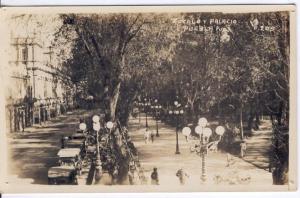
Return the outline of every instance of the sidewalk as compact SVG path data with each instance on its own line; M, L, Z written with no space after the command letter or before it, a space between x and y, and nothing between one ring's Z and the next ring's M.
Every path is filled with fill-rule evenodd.
M179 185L179 180L175 175L178 169L183 168L190 176L186 184L200 184L201 168L202 164L201 157L194 153L190 153L189 144L181 133L179 133L179 142L180 154L176 155L175 153L176 145L176 137L175 128L168 126L163 123L159 122L159 131L160 137L155 137L154 142L152 143L145 144L143 137L144 137L145 123L145 117L141 117L141 122L139 126L139 118L131 118L129 122L129 129L130 135L139 153L139 157L141 164L145 171L145 174L148 179L148 184L150 184L150 177L153 167L158 167L159 181L160 185ZM207 184L215 184L214 177L223 178L223 182L230 184L236 184L236 177L250 177L250 184L261 185L272 185L272 174L253 165L237 157L233 157L233 165L229 167L226 167L227 163L227 153L223 153L220 151L217 153L209 153L206 159ZM155 132L156 132L156 126L153 118L148 118L149 128Z
M272 124L270 120L263 120L259 129L253 131L251 137L247 138L246 143L247 141L247 147L246 154L244 158L244 160L260 168L267 170L269 170L270 155L271 149L271 144L272 140L271 140L273 132L272 131Z
M9 173L8 182L11 184L15 184L19 183L24 184L47 184L48 180L47 179L48 169L56 164L57 160L56 156L58 151L61 147L61 136L68 136L72 134L77 130L79 123L79 118L92 115L95 112L84 110L76 110L52 119L45 124L47 125L26 128L24 132L12 133L8 134L8 150L9 154L8 165L8 175ZM82 184L86 181L78 181Z

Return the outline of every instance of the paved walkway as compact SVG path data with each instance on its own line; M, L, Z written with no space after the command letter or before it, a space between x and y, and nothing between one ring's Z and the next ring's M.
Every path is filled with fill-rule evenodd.
M183 168L188 173L189 178L186 184L197 185L201 183L200 179L201 173L201 160L200 156L190 152L190 144L180 132L179 135L179 145L181 154L177 155L175 154L176 142L176 137L175 128L168 126L163 123L159 123L159 131L160 137L155 137L154 142L152 143L145 144L143 137L143 135L145 128L145 117L142 117L140 124L138 118L131 118L129 124L130 135L139 153L139 157L141 164L145 171L145 174L148 179L148 183L150 184L150 177L153 167L158 167L159 181L160 185L179 185L179 180L175 175L178 169ZM207 169L207 178L208 176L207 184L215 182L214 178L223 178L223 183L232 184L237 184L236 179L239 177L250 177L250 184L261 185L265 185L272 184L272 177L270 173L242 160L234 156L232 161L233 165L229 167L226 167L227 163L227 153L217 152L219 153L209 153L206 163ZM150 118L148 122L151 130L155 131L155 121Z
M244 158L244 160L260 168L267 170L269 169L269 159L271 143L272 133L272 126L270 121L264 120L266 121L260 121L262 122L259 130L256 130L252 132L252 136L250 137L246 140L247 144L247 149L246 154Z

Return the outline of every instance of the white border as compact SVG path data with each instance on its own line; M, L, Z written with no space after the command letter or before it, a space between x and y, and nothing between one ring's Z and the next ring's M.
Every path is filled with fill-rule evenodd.
M29 5L33 6L40 5L106 5L134 5L141 4L139 5L179 4L296 4L298 10L298 5L296 0L263 0L249 0L245 1L237 0L204 0L200 1L194 0L103 0L100 2L96 0L52 0L51 2L48 0L1 0L1 6L22 6ZM246 193L222 192L221 193L215 192L184 193L146 193L142 194L138 193L104 193L82 194L5 194L1 196L6 197L39 197L44 198L49 197L53 198L58 197L74 198L85 197L97 198L101 197L105 198L109 197L114 198L120 197L125 198L131 198L142 197L146 198L155 197L161 198L170 197L178 198L185 197L189 198L196 197L202 197L209 198L213 197L234 198L249 197L254 198L258 197L269 198L280 198L288 196L290 198L300 197L299 186L297 192L250 192ZM300 107L297 105L297 129L299 129L300 117ZM297 80L297 104L299 105L300 92L299 80ZM300 25L299 23L300 15L297 10L297 37L299 36ZM300 137L297 131L298 137L297 136L298 158L298 168L299 166L299 145ZM297 63L297 76L300 76L300 71ZM299 49L300 41L297 38L297 49ZM297 51L297 60L299 60L300 56L299 50ZM299 173L298 175L298 185L300 180Z
M52 1L46 0L1 0L2 5L12 6L37 5L150 5L175 4L289 4L296 3L296 0L259 0L247 0L241 1L243 0L100 0L102 1L96 0L50 0Z

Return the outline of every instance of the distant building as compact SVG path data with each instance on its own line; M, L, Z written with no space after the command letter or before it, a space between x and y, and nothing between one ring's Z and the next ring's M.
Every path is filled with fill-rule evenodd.
M16 131L22 131L26 127L36 124L42 124L47 120L60 114L65 112L68 108L72 108L73 102L73 88L68 77L62 73L58 64L53 62L53 58L54 54L51 46L44 46L37 42L38 39L31 37L11 37L11 57L6 71L8 76L9 82L5 92L6 102L6 109L7 127L11 132Z

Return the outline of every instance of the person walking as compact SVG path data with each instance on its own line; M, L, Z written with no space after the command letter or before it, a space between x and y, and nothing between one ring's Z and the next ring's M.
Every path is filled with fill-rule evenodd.
M184 168L180 168L177 172L176 175L179 179L180 184L183 185L185 184L187 178L189 178L189 175L182 169Z
M155 167L154 166L153 171L151 174L151 184L154 185L159 185L159 182L157 168Z
M61 147L62 149L65 148L65 140L64 136L61 136Z
M146 144L149 142L150 138L150 134L151 132L147 129L149 128L146 128L144 133L144 137L145 143Z
M154 132L152 131L150 131L151 141L153 144L154 140Z
M243 158L244 158L247 147L245 140L244 142L243 140L240 144L240 157Z
M134 179L135 181L135 176L134 169L130 168L128 173L128 177L129 183L130 185L134 185L135 184Z

